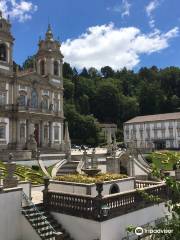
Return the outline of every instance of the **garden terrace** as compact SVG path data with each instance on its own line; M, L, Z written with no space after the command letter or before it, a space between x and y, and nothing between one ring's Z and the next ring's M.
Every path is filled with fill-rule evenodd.
M38 168L37 170L26 167L22 165L16 165L16 169L14 175L21 181L29 181L34 185L42 184L43 183L43 179L44 175L42 171ZM7 172L6 165L2 162L0 162L0 166L1 176L2 180L7 174Z
M130 191L109 195L103 196L101 195L103 184L98 182L96 185L98 193L95 197L84 195L68 193L61 192L48 190L48 184L45 184L46 186L44 193L44 203L46 207L49 211L61 213L83 218L90 219L97 221L102 221L126 214L131 212L151 206L158 203L164 202L169 196L169 191L167 186L163 183L159 183L155 186L153 181L152 186L145 187L143 191L135 189ZM105 206L109 208L109 212L107 217L102 217L102 206ZM150 197L149 199L145 198L144 195L149 195ZM150 182L147 184L150 185Z

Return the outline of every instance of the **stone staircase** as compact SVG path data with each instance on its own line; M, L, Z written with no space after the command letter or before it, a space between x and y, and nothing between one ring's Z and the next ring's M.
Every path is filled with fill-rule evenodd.
M68 232L64 229L62 225L55 220L53 216L44 208L43 204L35 205L28 200L28 205L22 208L22 213L26 218L30 224L35 230L39 236L42 240L73 240ZM26 201L27 203L27 199L26 197Z
M58 176L63 175L72 174L76 174L77 172L77 167L79 163L79 161L71 161L66 163L62 166L60 166L62 167L58 170L56 175Z

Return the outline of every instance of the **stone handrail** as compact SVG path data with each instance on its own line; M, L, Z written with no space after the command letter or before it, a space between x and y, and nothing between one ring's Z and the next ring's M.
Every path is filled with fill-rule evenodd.
M103 221L115 217L147 207L156 204L155 202L145 199L136 189L128 192L114 194L102 197L101 194L95 197L84 195L70 194L61 192L44 190L44 202L47 208L51 211L58 212L74 216L81 217L98 221ZM144 191L150 195L157 196L162 200L159 202L163 202L169 197L167 186L163 183L158 185L145 188ZM102 214L102 206L106 206L109 208L109 212L108 217L105 218Z

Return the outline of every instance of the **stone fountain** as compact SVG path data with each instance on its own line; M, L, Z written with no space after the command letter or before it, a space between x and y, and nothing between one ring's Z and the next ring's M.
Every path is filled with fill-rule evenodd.
M93 149L91 157L91 159L90 164L87 157L87 154L86 149L83 154L84 164L84 168L82 170L84 173L91 177L93 177L97 175L101 170L102 169L98 169L98 163L95 151L95 149Z

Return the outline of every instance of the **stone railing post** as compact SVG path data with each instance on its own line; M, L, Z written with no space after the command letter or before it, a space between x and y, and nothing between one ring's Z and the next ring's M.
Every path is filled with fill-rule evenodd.
M49 179L46 175L46 177L44 177L44 187L45 187L43 191L43 203L46 209L47 207L48 209L48 188L50 181L49 183Z

